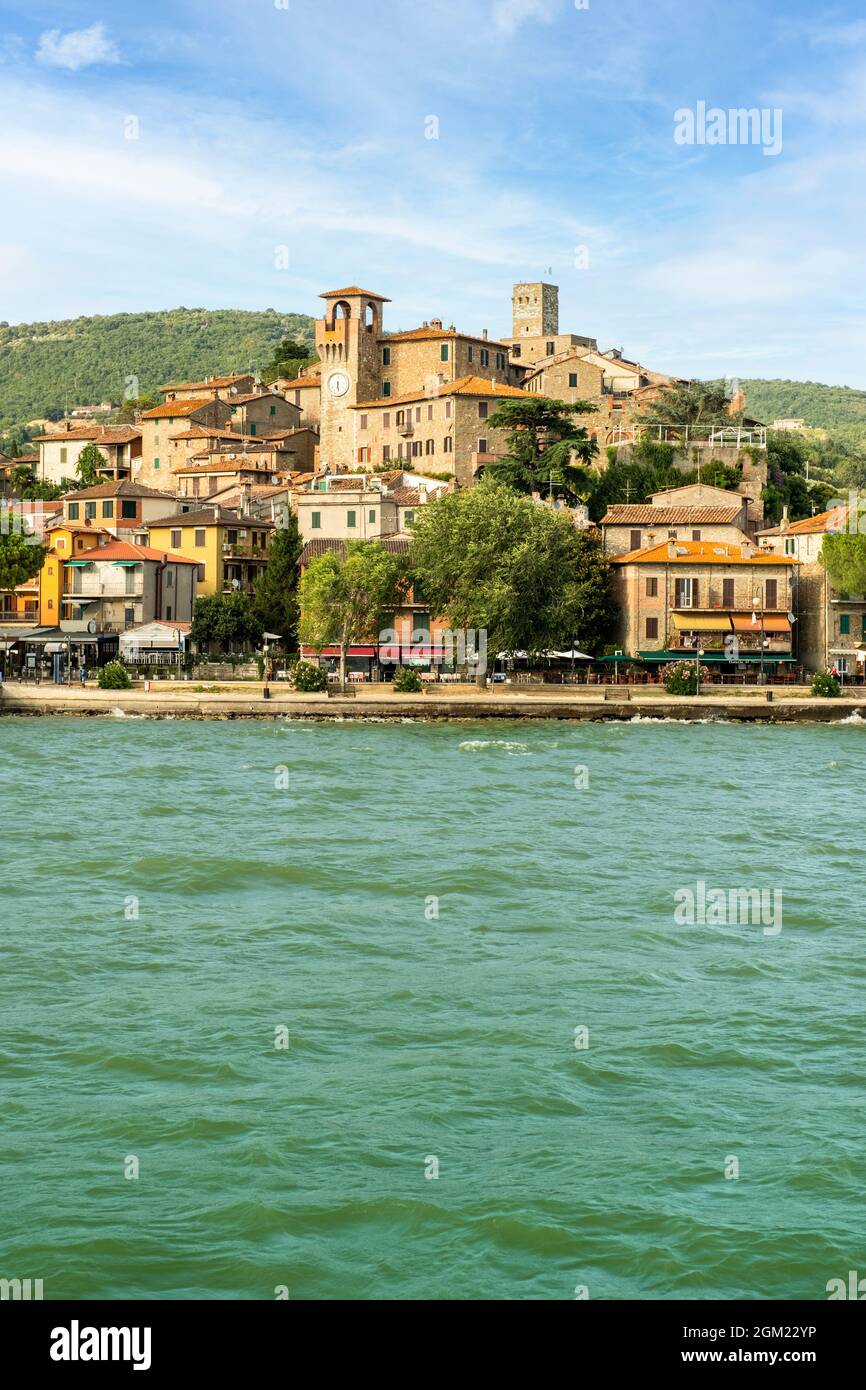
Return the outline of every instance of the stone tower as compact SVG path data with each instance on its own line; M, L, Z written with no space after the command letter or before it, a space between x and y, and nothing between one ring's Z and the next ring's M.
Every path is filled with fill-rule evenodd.
M382 333L382 306L389 301L383 296L353 286L320 295L325 301L325 316L317 321L315 339L321 366L321 383L320 460L334 469L339 465L353 466L354 424L349 407L361 402L379 398L381 388L381 354L378 340Z
M528 337L557 336L559 329L558 286L539 282L535 283L519 283L514 285L512 298L513 310L513 340Z

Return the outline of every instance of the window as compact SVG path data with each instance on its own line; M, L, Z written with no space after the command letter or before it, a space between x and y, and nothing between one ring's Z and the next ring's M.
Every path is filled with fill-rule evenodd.
M733 578L724 578L722 584L723 595L722 601L724 608L732 608L735 602L734 587L734 582Z
M658 581L657 577L648 577L646 580L646 597L650 598L654 598L658 596Z
M159 471L160 467L160 460L157 456L154 459L154 469Z
M366 431L368 428L368 415L363 413L360 417L360 427L361 431Z
M555 341L547 341L546 344L546 355L550 356L554 355L555 351Z
M321 511L313 511L311 515L311 529L321 529Z
M124 571L125 581L125 594L134 594L136 591L137 566L127 566Z
M452 418L452 402L450 399L445 402L445 418L449 420Z
M692 542L701 542L701 530L692 530L691 537Z
M166 589L172 589L174 586L174 570L170 568L166 570Z
M251 436L255 436L257 432L257 428L256 424L250 424L249 429Z
M276 414L276 405L270 405L269 410L270 417L274 417Z
M67 516L69 520L78 520L80 512L80 503L69 503L67 509Z
M383 462L387 462L390 461L391 455L391 446L387 444L383 445L382 456Z
M519 358L521 355L521 349L519 344L513 344L511 348L511 353L514 358Z
M446 363L449 359L449 345L443 342L440 346L440 360Z
M480 355L481 365L484 366L489 366L489 350L482 347Z
M444 441L443 446L443 452L448 453L453 453L453 436L447 436Z
M864 614L861 619L861 635L862 639L866 640L866 614Z
M645 621L645 635L647 639L653 640L658 638L658 618L647 618Z
M125 607L124 614L125 625L128 627L134 625L135 616L134 607Z
M425 446L425 453L428 455L433 455L435 452L435 441L432 439L427 439Z
M488 440L482 437L477 440L477 449L480 454L486 454L488 451Z
M96 515L96 502L85 502L85 519L95 519Z
M135 500L121 500L121 518L135 519L136 515L136 504Z
M576 388L578 385L578 373L569 373L568 380L568 384L570 388Z
M109 500L107 501L103 501L102 506L102 518L113 518L114 506L113 501Z
M384 398L387 398L391 396L391 385L390 381L384 381L382 388L382 393Z
M368 511L368 523L376 523L376 512L375 508L370 508Z
M196 529L194 533L194 544L196 548L204 548L206 543L206 533L204 529Z
M171 606L167 606L166 611L166 620L171 621L173 614L173 610Z
M389 366L391 363L391 347L383 347L382 360L384 366Z
M432 403L427 406L427 417L428 421L432 421L434 417L434 407Z
M367 446L363 446L358 448L358 463L365 463L370 461L370 448Z
M179 549L182 543L182 532L179 530L171 530L171 540L170 542L172 549Z
M421 455L422 449L422 445L421 441L413 441L411 447L411 457L417 457Z
M773 579L767 579L765 587L765 608L777 608L777 580Z
M407 509L404 514L404 524L407 526L411 526L414 521L414 509Z
M504 370L506 365L505 354L502 352L497 352L496 357L496 363L497 369Z
M841 614L839 621L839 627L840 635L850 635L850 614Z
M641 548L642 532L639 530L631 530L630 535L630 551L638 550Z
M675 582L675 607L679 609L698 607L698 580L689 578L681 579L677 578Z
M64 465L67 461L68 450L65 446L60 448L60 463Z
M205 565L197 565L197 583L203 583L205 579Z
M405 421L405 411L401 410L396 412L396 424L398 428L404 425Z
M487 419L489 414L489 402L483 401L478 403L478 415L480 419Z
M468 349L468 362L472 363L474 359L474 353L473 346L469 344Z
M385 412L383 416L383 428L387 429L390 428L390 412Z
M347 512L347 527L351 529L356 527L356 521L357 515L356 510L350 508Z

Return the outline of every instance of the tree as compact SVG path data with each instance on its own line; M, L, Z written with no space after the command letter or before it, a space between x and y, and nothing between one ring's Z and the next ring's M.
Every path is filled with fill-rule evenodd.
M23 532L14 509L0 503L0 591L10 591L32 579L42 569L48 549L35 542L35 537Z
M577 530L568 517L486 478L476 489L443 496L418 511L413 532L412 569L432 613L447 617L455 629L487 631L488 651L524 651L537 653L577 642L591 653L599 650L611 634L616 614L609 566L595 532Z
M595 407L587 402L567 403L542 397L504 400L487 420L488 427L508 431L508 454L506 458L488 466L486 471L496 480L521 493L545 492L554 487L569 501L576 501L586 495L592 483L587 468L597 455L597 446L584 429L575 425L572 416L594 412Z
M232 645L257 645L262 639L263 627L253 609L252 601L246 593L236 591L231 593L210 595L197 598L194 609L191 637L199 650L212 643L222 651L230 649Z
M301 375L303 370L314 358L314 354L303 344L288 337L276 346L270 362L263 372L263 380L267 383L279 377L293 379Z
M25 463L19 463L14 466L10 474L10 486L13 496L26 497L30 488L35 484L36 480L32 467Z
M299 580L298 561L303 545L298 529L296 516L292 513L285 528L276 530L268 552L268 563L256 584L253 600L253 609L264 630L280 634L285 640L286 646L295 646L299 617L298 586Z
M842 531L824 536L819 561L825 569L836 592L852 594L866 594L866 535Z
M405 592L406 568L402 560L378 541L349 541L345 548L319 556L311 562L300 582L301 621L300 634L303 644L319 652L326 646L337 645L340 652L340 683L345 686L348 650L353 643L370 640L380 631L382 614L399 606Z
M101 480L100 470L107 467L107 460L96 444L91 442L84 447L78 457L76 465L76 473L81 488L89 488L97 485Z
M729 402L723 383L694 381L686 384L675 384L663 387L658 398L649 404L638 420L680 427L702 425L731 424L732 418L728 411Z
M138 414L153 408L161 402L156 398L147 394L132 398L125 398L117 414L117 423L131 423Z

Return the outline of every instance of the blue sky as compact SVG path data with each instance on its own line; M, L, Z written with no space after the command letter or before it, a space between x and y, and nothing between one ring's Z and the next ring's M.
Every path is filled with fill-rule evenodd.
M0 318L13 322L186 305L318 312L320 291L355 282L391 297L386 326L405 329L436 315L471 332L508 333L512 281L545 278L561 285L561 329L595 336L652 366L693 375L781 376L866 387L866 8L861 0L819 6L799 0L381 0L163 0L41 4L36 0L3 0L0 10L0 182L6 214L0 227ZM681 145L674 140L675 113L700 103L719 108L754 107L782 110L783 149L773 157L756 145Z

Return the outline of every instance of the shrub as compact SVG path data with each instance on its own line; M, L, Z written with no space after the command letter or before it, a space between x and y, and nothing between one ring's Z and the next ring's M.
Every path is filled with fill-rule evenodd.
M327 688L327 675L323 668L311 662L299 661L295 668L295 689L303 693L307 693L323 691Z
M667 693L674 695L695 695L697 691L697 675L695 662L689 661L672 662L663 667L662 675ZM700 678L703 682L709 678L709 669L703 666L700 669Z
M126 668L120 660L109 661L99 672L98 681L99 688L111 690L129 689L132 683L129 673Z
M812 696L827 698L834 698L840 695L840 682L830 671L815 673L812 683L811 690Z
M257 653L255 658L256 662L258 677L259 680L263 679L265 672L265 656L261 653Z
M424 687L419 674L415 669L404 667L397 670L393 679L393 688L396 693L418 693L423 691Z

